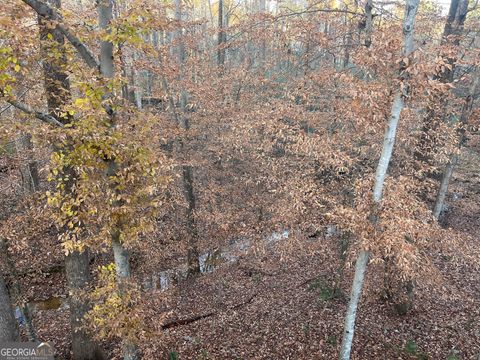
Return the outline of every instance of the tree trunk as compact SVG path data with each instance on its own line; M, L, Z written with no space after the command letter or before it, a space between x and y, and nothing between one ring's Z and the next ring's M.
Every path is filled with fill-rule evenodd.
M432 159L437 143L437 139L435 133L444 117L442 109L445 109L447 103L446 94L441 92L440 93L433 91L432 94L433 98L424 118L422 126L422 130L418 145L418 149L415 152L415 158L423 165L433 165ZM459 46L460 37L463 31L465 21L468 10L468 6L469 0L452 0L449 8L449 12L442 36L441 45L449 44L455 46ZM456 57L440 54L446 57L446 63L450 65L450 68L446 67L436 74L434 78L442 83L452 83L454 79ZM427 173L434 177L439 174L433 173ZM435 109L435 106L441 106L441 109Z
M47 102L49 111L51 115L59 118L61 110L71 97L70 90L70 84L68 78L68 74L63 70L67 61L64 49L64 36L58 26L52 29L50 22L56 19L49 17L39 16L38 21L40 29L41 55L43 60L44 85L47 96ZM61 6L60 0L47 0L47 4L57 11Z
M350 359L351 346L352 344L354 333L356 316L358 305L363 287L365 272L368 264L369 254L367 251L361 250L356 261L355 272L353 281L348 309L345 318L344 331L340 355L340 360L346 360Z
M0 272L0 342L10 342L17 341L19 337L18 330L11 301L5 282L3 275Z
M39 179L37 163L33 157L33 146L31 140L31 134L27 133L22 133L15 141L16 152L21 158L20 164L21 186L24 195L31 194L39 189ZM17 81L21 84L23 77L19 72L16 76ZM21 99L22 95L21 91L17 88L17 99ZM14 110L14 116L19 116L19 110Z
M39 22L41 37L41 45L44 62L45 92L46 90L49 113L65 124L68 124L72 120L70 116L60 116L61 111L70 102L71 96L68 74L64 70L67 63L64 51L64 38L63 33L58 26L52 29L50 23L54 18L51 12L49 16L39 16ZM85 315L90 310L90 304L84 299L80 299L78 293L87 287L89 279L89 264L87 252L81 253L75 252L66 256L65 260L66 276L69 287L70 297L70 321L72 336L72 351L74 360L97 360L104 359L101 349L96 345L84 328L83 320ZM76 175L73 168L66 166L59 175L60 179L68 176L70 180L65 188L65 192L70 192L70 196L74 196L74 186ZM60 0L48 0L55 12L59 10L61 5ZM64 148L58 149L56 151L70 151L68 143ZM52 54L60 54L60 56L52 56ZM68 231L65 227L64 231Z
M120 232L121 224L117 222L116 228L112 229L112 245L116 272L120 295L124 292L128 280L131 276L131 272L129 260L129 252L124 247L120 240ZM100 44L100 71L102 76L108 79L112 79L114 75L113 48L113 42L102 40ZM113 16L113 5L111 0L97 0L99 28L110 32L109 26ZM139 358L138 349L137 345L129 340L123 339L123 354L124 360L135 360ZM118 165L114 159L110 159L108 162L107 176L111 178L116 176L118 169ZM108 107L106 111L111 121L111 126L114 127L114 111ZM118 202L112 206L121 206ZM106 93L105 97L110 96Z
M340 360L349 360L350 356L355 327L355 322L357 310L364 282L364 277L368 262L369 252L361 249L356 262L355 273L352 285L351 294L345 318L344 330L340 354ZM373 195L374 204L381 204L384 182L391 157L396 134L396 130L400 115L404 105L403 94L400 89L395 96L388 125L385 133L382 153L377 167ZM413 31L419 0L407 0L406 4L403 24L404 42L403 57L408 57L413 50Z
M32 316L29 309L28 304L25 303L22 298L22 293L19 278L15 265L10 256L8 252L8 244L4 239L0 238L0 252L2 255L2 259L6 266L10 274L12 281L10 288L11 297L14 303L18 304L19 309L22 317L24 321L26 333L29 341L37 341L36 331L33 326Z
M198 234L195 222L195 198L193 186L193 172L192 167L188 165L184 165L182 168L182 177L185 197L187 201L187 211L186 215L188 235L188 246L187 250L188 270L188 276L192 276L200 273L200 267L198 250L197 245Z
M89 334L84 328L83 320L85 315L90 309L90 304L83 293L88 287L90 281L89 262L89 258L88 251L79 252L75 251L66 255L65 264L67 282L69 289L70 317L70 321L72 329L72 351L74 360L103 360L105 357L100 348L93 343Z
M188 276L193 276L200 273L200 265L198 257L197 239L198 235L194 217L195 209L195 201L193 181L193 170L191 166L184 164L182 167L182 185L185 199L187 203L186 216L186 224L188 236L187 243L187 256ZM175 32L176 48L176 55L178 63L180 67L179 76L179 82L181 85L184 78L185 47L183 43L181 26L182 16L182 0L175 0L175 18L178 22L180 26ZM186 131L190 128L185 114L187 103L187 93L180 84L180 102L181 114L177 116L178 126ZM183 152L184 148L183 144L184 140L180 138L179 147L179 151Z
M130 278L131 274L129 259L129 253L120 242L118 234L114 234L112 241L112 245L114 257L116 272L119 281Z
M219 67L223 68L225 64L225 52L224 43L226 39L225 38L224 25L223 18L224 4L223 0L219 0L218 7L218 43L217 58L217 62Z
M260 68L262 72L262 75L265 75L266 57L266 39L265 41L266 32L264 20L262 18L262 28L264 32L264 36L262 36L260 47ZM265 16L266 14L266 0L260 0L259 3L259 11L261 16Z
M439 219L443 209L445 200L448 190L449 185L454 169L458 162L458 155L454 154L446 166L443 173L442 178L439 189L437 195L433 210L433 215L437 221Z
M367 48L369 48L371 44L371 36L373 28L373 17L372 13L373 7L373 0L367 0L366 4L365 5L365 30L366 34L365 41L364 43Z
M443 209L445 200L447 194L450 181L455 167L459 160L459 155L455 153L451 155L451 157L444 170L434 206L433 211L434 218L438 220ZM468 95L462 108L462 112L460 118L460 125L458 133L459 138L458 146L458 150L461 149L466 140L465 135L465 131L463 128L467 123L472 111L475 98L475 96L480 79L480 72L477 67Z
M31 194L36 191L39 187L39 177L38 173L37 162L32 159L32 153L33 147L31 141L31 134L24 133L18 138L17 138L15 142L17 153L21 155L22 159L20 167L21 181L23 193L26 195Z

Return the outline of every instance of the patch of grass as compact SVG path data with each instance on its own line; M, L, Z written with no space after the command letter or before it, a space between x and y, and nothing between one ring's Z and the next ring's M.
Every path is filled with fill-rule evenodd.
M408 354L417 358L415 359L422 360L428 360L429 358L427 354L423 352L419 351L417 344L412 340L410 340L406 343L404 351Z
M309 291L318 291L321 300L326 301L330 300L334 298L336 294L335 289L331 287L327 284L327 282L322 279L318 278L320 279L316 279L309 283L308 288Z
M170 351L169 354L168 360L178 360L179 358L179 354L175 351Z
M302 324L302 330L304 334L304 336L308 337L310 332L310 326L307 322L306 324Z
M447 358L447 360L460 360L460 358L457 354L454 353L450 354Z
M332 346L335 347L337 346L337 339L336 335L329 335L326 340L327 343Z
M210 357L209 352L205 349L201 349L200 354L200 358L203 359L209 359Z
M412 340L408 340L405 346L405 352L410 355L416 355L418 349L416 343Z
M262 278L262 274L261 274L257 272L252 274L252 278L253 282L257 285L261 282Z

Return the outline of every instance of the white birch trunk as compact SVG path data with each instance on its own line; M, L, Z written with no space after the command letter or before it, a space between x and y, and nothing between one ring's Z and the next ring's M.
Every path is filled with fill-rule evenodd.
M399 90L395 96L392 104L391 113L384 136L383 149L377 167L373 194L374 202L380 202L382 198L382 193L387 171L390 161L394 146L397 127L400 117L401 112L404 107L404 102L403 95Z
M356 262L355 273L352 285L351 294L345 318L344 330L340 354L340 360L349 360L351 351L355 327L355 322L358 305L360 299L364 281L365 272L368 264L369 252L362 250L359 254ZM382 194L384 182L391 157L395 140L396 131L401 112L404 106L403 93L399 90L395 96L392 106L390 119L385 134L382 152L377 168L375 180L373 199L375 203L380 203L382 199ZM404 40L404 48L402 55L406 57L410 55L413 50L413 34L414 22L420 0L407 0L406 3L403 26Z

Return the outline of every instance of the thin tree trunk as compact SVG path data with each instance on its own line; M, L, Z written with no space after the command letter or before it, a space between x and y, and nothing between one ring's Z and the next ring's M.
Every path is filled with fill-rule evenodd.
M373 7L373 0L367 0L365 7L365 33L366 31L365 43L364 43L367 48L369 48L372 42L371 38L373 27L373 17L372 13Z
M434 96L431 105L427 107L427 111L423 121L421 136L418 144L418 148L415 152L415 158L422 164L431 164L437 141L435 133L444 117L442 109L435 109L435 106L442 106L444 110L447 103L446 94L441 92L439 93L431 92ZM449 8L449 12L442 36L441 45L449 44L454 46L458 46L460 41L460 37L463 31L465 21L468 10L468 6L469 0L452 0ZM446 55L446 62L451 67L444 67L441 71L436 74L434 78L442 83L452 83L454 79L456 56ZM438 174L430 174L430 176Z
M217 62L219 67L223 68L225 64L225 50L224 46L225 38L223 15L224 9L224 4L223 0L219 0L218 5L218 43L217 58Z
M129 252L123 245L120 240L120 233L121 224L117 222L116 228L112 229L112 245L116 272L120 295L122 295L131 276L131 272L129 260ZM113 46L113 42L102 40L100 46L100 72L103 77L110 79L114 77ZM99 28L109 32L110 23L113 18L113 5L111 0L97 0ZM123 354L124 360L135 360L139 358L138 349L137 345L129 340L123 339ZM118 165L114 159L110 159L108 162L107 176L111 178L115 177L118 171ZM111 119L111 126L114 127L114 112L108 108L106 110ZM122 204L118 203L113 206L119 206ZM106 93L105 97L110 96Z
M120 282L131 277L131 272L129 260L129 253L124 247L120 241L118 233L113 236L112 245L117 276Z
M16 152L20 156L21 160L20 164L21 186L24 195L27 195L31 194L39 189L39 179L37 162L33 159L33 146L31 140L31 134L27 133L22 133L15 141ZM19 72L16 76L18 83L22 83L23 77ZM21 95L20 91L17 88L17 98L20 99ZM19 116L19 110L14 110L14 116Z
M353 34L355 27L353 22L351 19L348 28L347 26L349 19L348 14L345 14L345 25L347 28L347 34L345 35L344 42L344 52L343 65L343 69L347 69L349 65L350 61L350 53L353 46ZM356 1L355 1L353 5L354 6L353 11L356 12L357 8L358 5ZM348 11L348 5L345 5L345 10Z
M344 330L340 354L340 360L349 360L351 351L355 327L355 322L358 305L360 299L364 281L365 272L368 264L369 252L361 249L356 262L355 273L353 280L350 299L347 308L347 312L345 318ZM382 153L377 168L374 187L373 196L374 203L379 205L381 201L385 178L390 161L395 140L397 124L404 105L403 96L405 95L399 90L395 96L388 125L385 133ZM413 50L413 33L415 18L420 0L407 0L406 4L403 24L404 42L403 56L408 57Z
M361 250L356 261L354 277L352 284L351 294L347 313L345 317L345 326L340 355L340 360L346 360L350 359L351 345L352 345L354 333L356 316L358 305L361 295L364 281L365 273L367 267L369 256L369 252Z
M195 222L195 207L196 205L194 193L193 178L193 168L185 163L182 167L182 185L186 202L187 200L186 221L188 235L187 244L187 256L188 276L193 276L200 273L200 265L198 257L198 249L197 244L198 234ZM179 75L180 91L180 102L181 114L177 116L178 125L186 132L190 128L186 116L187 94L182 85L184 78L185 47L183 42L181 26L182 18L182 0L175 0L175 17L178 23L179 27L175 32L176 48L176 55L178 63L180 67ZM183 152L184 148L184 139L180 139L179 144L179 151Z
M200 273L200 269L199 256L197 244L198 234L195 221L195 210L196 204L193 186L193 170L191 166L187 165L183 165L182 170L182 177L185 197L187 201L187 211L186 215L188 235L188 246L187 250L188 270L188 275L190 276L195 275Z
M449 161L446 166L443 173L442 178L439 189L437 195L433 210L433 215L437 221L438 220L443 209L445 200L448 190L449 185L454 169L458 162L458 155L454 154Z
M37 163L36 161L32 159L32 154L33 146L31 140L31 134L24 133L15 141L16 149L18 154L22 155L22 159L20 167L21 181L23 193L26 195L35 192L39 187L39 179Z
M433 216L438 220L443 209L449 185L454 169L459 161L459 156L457 153L453 153L443 172L441 182L433 209ZM459 139L457 150L461 149L466 140L465 135L465 131L463 128L467 123L472 111L476 93L480 79L480 72L478 68L475 73L473 81L469 90L469 93L462 108L462 112L460 118L460 124L458 133Z
M266 56L266 52L265 27L265 23L262 19L262 28L264 32L264 36L262 36L260 47L260 68L262 72L263 75L265 75ZM259 3L259 12L261 16L265 16L266 14L266 0L260 0Z
M26 333L29 341L37 341L36 331L33 326L33 321L31 313L27 303L25 303L22 298L22 292L20 284L19 277L15 265L10 256L8 252L8 244L4 239L0 238L0 253L2 254L3 260L10 274L12 281L11 288L10 286L11 293L11 297L14 301L14 303L17 303L22 317L24 321Z

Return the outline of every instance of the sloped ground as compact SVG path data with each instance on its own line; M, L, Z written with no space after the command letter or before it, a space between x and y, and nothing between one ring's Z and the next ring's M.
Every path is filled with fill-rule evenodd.
M337 265L334 259L339 257L329 252L333 244L324 239L317 239L316 254L307 256L294 256L285 262L274 256L267 256L253 266L246 261L220 269L214 274L203 277L194 284L182 284L168 304L154 304L157 310L171 310L175 319L195 319L197 315L209 315L190 324L168 328L161 337L144 344L144 352L150 358L208 359L337 359L341 339L346 298L328 299ZM358 316L352 359L480 359L480 269L478 265L479 253L480 205L480 177L479 154L474 147L463 154L461 163L456 173L449 197L449 210L444 220L445 226L451 228L451 233L461 238L461 248L434 251L429 255L441 278L435 287L419 284L413 309L405 316L396 315L392 307L381 298L381 281L376 275L382 271L374 266L370 266ZM346 272L343 288L348 292L352 269ZM449 237L431 239L448 243Z
M194 281L186 281L165 292L149 293L144 304L150 332L146 333L141 345L145 359L224 359L336 359L340 346L346 302L346 297L330 297L338 264L334 238L317 238L305 243L301 253L290 252L286 257L271 253L242 258L236 263L222 266L211 274L203 275ZM462 155L462 161L455 175L448 200L449 210L443 221L462 241L461 248L432 251L430 256L442 279L432 288L420 283L413 309L405 316L395 314L392 305L381 298L381 268L370 266L358 316L352 358L365 360L370 359L480 359L480 270L478 266L480 217L480 169L478 148L474 146ZM69 359L68 309L37 311L34 319L40 338L54 343L61 359ZM64 279L60 273L47 276L33 276L24 284L25 288L35 284L35 292L28 295L32 301L55 296L65 296ZM342 287L348 293L353 269L347 269ZM109 343L110 359L120 359L118 348ZM432 238L432 241L448 242L450 238ZM162 330L162 324L167 324L167 329Z

